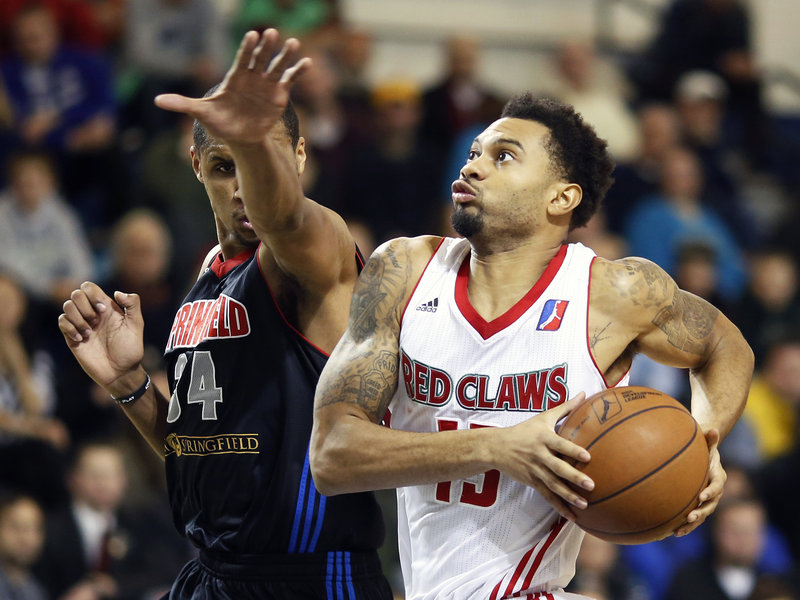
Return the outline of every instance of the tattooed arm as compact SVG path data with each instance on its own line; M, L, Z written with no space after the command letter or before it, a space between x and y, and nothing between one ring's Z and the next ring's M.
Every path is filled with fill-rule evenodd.
M719 463L718 441L730 431L743 411L753 371L753 353L740 332L720 311L704 300L679 288L661 268L643 259L629 258L613 262L598 259L592 273L592 294L589 321L591 350L597 363L607 376L613 375L615 382L630 364L633 354L640 352L661 363L689 369L692 395L690 409L706 435L710 450L711 475L709 485L700 495L702 506L688 516L686 525L679 528L678 533L688 533L713 511L719 498L726 476Z
M327 363L317 387L310 451L311 470L319 492L327 495L422 484L459 479L497 468L516 480L536 488L565 516L573 515L569 505L586 506L581 498L565 484L565 480L578 485L592 485L588 478L570 464L567 459L586 461L589 455L581 448L553 433L556 421L569 411L580 397L514 427L421 433L392 430L379 424L398 385L398 352L402 312L439 239L424 238L394 240L380 247L368 262L357 283L352 300L349 326Z

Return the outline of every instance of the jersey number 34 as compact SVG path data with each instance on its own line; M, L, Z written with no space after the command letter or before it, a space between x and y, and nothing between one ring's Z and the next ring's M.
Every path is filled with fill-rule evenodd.
M202 404L201 420L217 420L217 403L223 402L222 388L217 387L215 377L215 367L210 351L193 351L189 383L186 403L191 404ZM166 422L172 423L178 420L182 411L178 395L178 387L188 362L187 353L182 353L177 359L174 371L174 390L171 394Z

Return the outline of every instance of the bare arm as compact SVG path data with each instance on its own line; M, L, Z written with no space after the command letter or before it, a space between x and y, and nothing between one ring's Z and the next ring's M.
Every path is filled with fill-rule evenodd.
M245 35L236 58L218 90L208 98L194 99L172 94L160 96L155 100L160 107L189 114L200 121L215 138L229 146L234 160L241 197L249 220L262 243L262 268L272 257L281 271L289 275L308 292L323 294L342 279L355 280L354 245L344 222L338 215L304 196L299 177L305 162L304 140L299 140L297 148L292 148L288 135L280 120L289 100L290 87L311 62L308 58L296 59L300 43L291 37L280 47L276 30L268 29L260 36L253 31ZM281 52L273 58L273 54L279 47Z
M63 304L63 312L58 318L59 327L68 346L86 373L112 397L125 397L140 387L146 379L146 374L141 364L144 352L142 332L143 322L138 295L116 292L115 300L108 296L95 283L85 282L80 288L72 292L70 299ZM124 412L159 456L164 459L164 443L168 400L152 383L147 392L136 401L123 407Z
M356 286L351 307L349 327L326 365L317 388L314 425L311 440L311 469L316 483L322 494L334 494L430 483L463 478L496 468L517 480L537 488L566 515L572 515L566 502L581 506L581 499L563 483L562 478L581 486L588 478L556 456L556 452L579 460L589 459L584 450L555 434L554 423L575 405L568 403L515 427L420 433L391 430L379 424L397 387L398 351L401 312L433 248L432 237L412 240L395 240L383 245L370 259Z
M592 277L593 297L590 313L590 336L593 352L600 365L611 365L621 354L641 352L661 363L689 369L692 394L691 410L706 436L709 448L710 482L700 495L701 506L687 516L687 523L678 530L679 535L687 533L697 526L715 509L721 495L726 476L720 464L718 443L736 423L744 408L753 372L753 353L739 331L720 311L704 300L679 288L662 269L649 261L631 258L613 262L599 260ZM605 327L606 334L599 333Z

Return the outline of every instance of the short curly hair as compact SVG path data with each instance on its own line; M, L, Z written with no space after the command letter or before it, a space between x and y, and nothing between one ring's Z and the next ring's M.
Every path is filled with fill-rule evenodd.
M608 151L606 141L598 137L593 127L586 123L572 106L549 98L537 98L529 92L512 97L505 105L500 117L533 120L547 127L550 133L546 148L557 176L580 186L583 192L581 203L573 211L570 223L570 230L584 226L598 209L613 181L614 162Z

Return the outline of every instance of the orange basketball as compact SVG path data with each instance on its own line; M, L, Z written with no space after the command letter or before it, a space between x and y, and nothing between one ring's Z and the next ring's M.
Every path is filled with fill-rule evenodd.
M698 494L707 485L709 459L707 443L701 429L688 410L677 401L664 393L645 387L631 386L605 390L587 398L559 424L558 434L587 449L592 456L589 463L575 463L576 467L592 478L596 487L590 492L579 490L588 503L586 510L576 509L578 525L587 532L605 540L620 544L640 544L660 539L672 533L698 504Z

